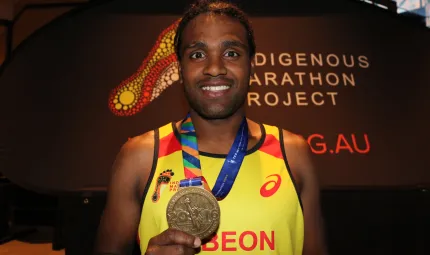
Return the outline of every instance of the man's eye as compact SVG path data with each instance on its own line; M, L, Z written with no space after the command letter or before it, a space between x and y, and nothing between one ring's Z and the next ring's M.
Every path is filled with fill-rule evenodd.
M239 55L237 52L233 51L229 51L225 53L225 56L228 57L238 57Z
M190 58L194 59L199 58L203 58L204 57L204 53L200 52L196 52L192 54L191 54Z

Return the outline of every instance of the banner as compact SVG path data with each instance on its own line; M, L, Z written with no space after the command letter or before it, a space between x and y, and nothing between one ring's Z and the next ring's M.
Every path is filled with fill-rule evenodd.
M319 15L300 17L277 16L251 17L257 42L256 69L246 103L248 117L255 121L278 126L303 136L309 144L322 187L341 186L360 186L417 185L430 182L428 147L430 79L430 31L405 24L391 16L376 11L365 19L358 15ZM128 139L170 122L180 120L188 110L178 78L177 62L172 50L172 38L178 16L115 13L102 5L97 8L73 14L54 22L34 35L18 49L11 62L0 77L2 95L1 106L1 142L6 149L0 165L6 177L20 185L42 191L61 191L92 187L104 187L108 184L112 164L121 147Z

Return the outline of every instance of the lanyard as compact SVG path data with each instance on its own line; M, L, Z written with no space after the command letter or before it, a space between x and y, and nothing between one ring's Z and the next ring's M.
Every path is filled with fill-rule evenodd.
M233 144L225 160L211 193L219 200L224 199L230 191L236 178L244 158L246 154L248 142L248 127L246 118L244 118L237 133ZM180 181L180 187L198 186L202 185L206 190L211 191L207 183L207 182L203 176L199 156L196 133L189 113L181 125L180 136L182 150L185 179Z

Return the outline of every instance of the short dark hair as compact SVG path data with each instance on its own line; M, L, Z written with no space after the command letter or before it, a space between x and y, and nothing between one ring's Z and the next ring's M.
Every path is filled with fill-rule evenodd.
M248 19L246 14L234 4L225 1L215 0L198 0L195 4L191 5L190 9L186 12L180 21L177 28L175 37L174 42L175 51L179 61L181 58L180 53L180 49L182 41L182 35L183 31L188 23L193 19L199 15L205 13L211 13L215 14L224 15L238 20L245 28L247 32L247 39L249 50L249 56L252 57L254 56L256 50L256 46L254 38L254 32L250 22Z

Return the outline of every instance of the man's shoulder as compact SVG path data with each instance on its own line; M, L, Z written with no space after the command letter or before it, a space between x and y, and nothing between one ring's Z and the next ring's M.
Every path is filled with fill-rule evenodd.
M155 142L155 132L156 131L152 130L131 138L130 137L128 141L123 144L122 149L121 149L123 153L126 153L130 155L145 153L151 152L154 148Z
M285 129L281 129L282 133L284 146L293 147L297 149L307 149L308 145L307 142L304 137L298 134L297 134Z
M174 129L175 122L170 122L156 128L136 136L128 139L128 141L124 143L122 147L122 151L126 151L130 153L137 152L140 154L142 152L153 152L156 145L156 140L166 136L166 134L173 133Z
M278 126L265 123L261 123L261 125L265 126L267 128L265 129L270 128L274 130L280 130L282 136L280 138L285 146L292 147L290 146L304 149L308 146L307 142L304 137L291 131L287 129L282 128Z

